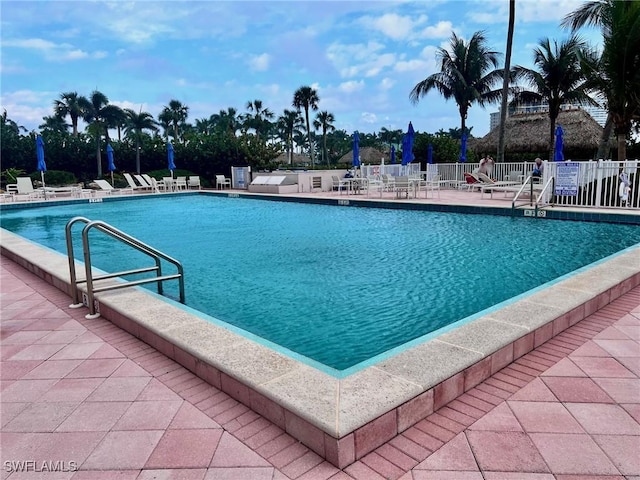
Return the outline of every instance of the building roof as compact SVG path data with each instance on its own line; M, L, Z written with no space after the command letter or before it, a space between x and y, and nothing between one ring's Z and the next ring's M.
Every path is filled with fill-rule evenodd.
M547 152L549 148L550 122L548 113L534 113L518 114L508 117L505 123L505 152ZM588 150L597 150L603 129L584 109L573 109L560 112L556 124L561 125L564 131L564 141L565 149ZM469 140L469 147L478 152L485 151L489 152L497 150L499 135L499 126L492 129L485 137Z

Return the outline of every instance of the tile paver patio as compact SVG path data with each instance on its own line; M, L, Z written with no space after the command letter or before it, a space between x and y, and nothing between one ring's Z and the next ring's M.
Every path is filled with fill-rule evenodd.
M37 478L34 469L42 469L44 461L57 462L58 471L73 464L72 470L43 474L41 478L145 480L155 478L194 480L248 479L391 479L514 480L640 479L640 286L518 360L356 462L340 471L270 422L132 336L103 319L85 320L85 309L69 309L67 296L4 257L0 257L0 317L1 441L2 479ZM20 462L32 460L30 474L14 471Z

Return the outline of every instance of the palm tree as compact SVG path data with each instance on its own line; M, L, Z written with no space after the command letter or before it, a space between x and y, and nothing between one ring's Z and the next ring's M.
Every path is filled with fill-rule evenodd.
M625 2L613 0L594 0L587 2L563 19L562 26L571 28L573 32L586 25L600 27L603 37L603 48L599 56L589 51L582 65L587 68L588 84L604 97L608 111L607 125L612 123L617 137L618 161L626 160L626 139L631 130L633 122L640 114L640 1ZM598 158L602 158L601 154L604 150L604 143L610 139L603 135Z
M82 109L82 116L84 121L88 124L87 129L95 136L96 142L96 150L97 170L98 178L102 178L102 170L100 144L101 136L104 132L107 142L109 141L108 128L113 119L119 116L121 109L114 105L109 105L109 99L101 92L94 90L89 99L82 97L79 99Z
M480 31L474 33L467 44L453 32L450 40L449 49L438 48L437 57L441 64L441 71L431 75L414 86L410 94L410 100L416 105L420 98L425 96L434 88L443 95L446 100L453 98L458 106L461 122L461 131L466 131L466 120L469 109L474 102L482 106L488 103L493 103L500 99L501 90L492 90L494 84L500 80L502 75L502 70L497 69L499 53L489 50L484 32Z
M66 92L60 94L60 100L54 100L54 105L55 115L63 119L68 115L71 120L72 129L73 136L78 136L78 121L82 116L82 103L86 98L77 94L77 92Z
M236 108L229 107L226 111L222 110L217 114L211 114L210 121L215 129L220 132L230 136L235 137L237 131L240 127L240 120L238 116Z
M173 99L169 101L169 105L164 107L161 114L166 120L170 119L170 124L173 128L173 136L175 141L179 142L181 137L179 127L183 127L188 115L189 107L184 105L178 100Z
M311 126L309 116L309 109L318 110L318 106L319 98L317 92L309 86L303 86L295 91L292 105L299 111L304 108L305 116L305 121L307 132L307 140L308 140L311 158L311 167L314 168L315 160L314 150L311 138Z
M277 123L279 128L282 133L283 139L285 143L285 149L289 157L288 163L292 164L294 136L301 133L300 128L304 123L299 111L293 111L285 109L282 115L278 119Z
M56 115L51 116L47 116L43 117L43 123L38 126L41 132L47 131L52 132L68 133L69 124L66 123L63 118Z
M141 111L137 113L131 109L124 109L127 119L124 129L126 135L134 135L136 154L136 171L139 175L141 172L140 159L140 142L141 136L144 130L158 131L157 124L150 113Z
M499 136L497 158L497 162L504 162L505 138L504 140L505 134L507 107L509 91L509 84L510 76L506 73L510 71L510 63L512 50L515 16L515 0L509 0L509 20L505 59L503 81L500 115Z
M261 100L247 101L246 108L250 111L246 116L245 122L249 128L253 128L256 132L256 136L259 140L261 133L266 133L270 124L269 120L273 118L274 114L267 108L263 108L263 103Z
M314 128L322 130L323 145L322 156L322 163L329 165L329 161L327 153L327 147L326 143L327 139L327 132L330 132L336 129L332 123L336 120L333 114L326 111L320 111L317 115L314 121Z
M589 95L588 86L585 82L585 76L580 66L579 53L585 46L584 42L575 35L558 44L555 40L553 46L548 38L541 40L538 47L534 50L534 64L538 70L534 70L517 65L513 70L514 79L525 81L533 90L526 90L516 86L515 93L515 101L534 102L543 102L548 104L550 121L549 140L549 158L553 160L555 147L554 134L558 115L563 104L586 105L598 105Z

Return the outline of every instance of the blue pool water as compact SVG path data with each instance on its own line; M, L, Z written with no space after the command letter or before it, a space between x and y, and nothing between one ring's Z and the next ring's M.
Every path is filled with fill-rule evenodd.
M343 370L367 359L518 295L640 242L640 229L636 226L585 222L570 222L496 216L328 206L200 195L161 197L2 211L1 227L66 254L64 227L69 219L79 215L94 220L103 220L181 261L185 268L186 299L189 306L241 328L337 370ZM94 231L92 245L93 264L106 271L119 271L150 264L138 254L114 245L114 241ZM172 281L167 290L177 297L177 285ZM79 247L75 258L83 259Z

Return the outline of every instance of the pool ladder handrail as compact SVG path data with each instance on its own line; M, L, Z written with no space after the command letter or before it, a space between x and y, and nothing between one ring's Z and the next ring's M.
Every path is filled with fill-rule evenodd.
M517 206L516 203L519 197L526 191L530 196L529 201L522 204L519 206L526 205L535 206L536 214L539 206L539 200L550 185L553 184L554 177L549 178L549 179L543 187L540 193L536 199L534 196L534 187L533 176L528 176L527 178L518 191L514 196L512 203L512 214L514 213ZM529 185L529 189L525 188Z
M158 294L163 295L162 281L179 279L179 294L181 303L185 304L184 273L183 268L180 262L103 221L97 220L92 221L84 217L73 217L67 224L65 228L66 242L73 302L69 307L76 308L81 307L85 303L79 302L78 285L85 282L87 286L87 302L90 313L85 318L97 318L100 314L96 312L95 293L157 282ZM96 229L147 255L155 260L155 266L99 275L93 275L91 263L91 257L89 239L89 233L91 229ZM77 279L73 249L72 228L77 221L85 223L82 232L83 251L86 276L84 280ZM108 279L147 272L157 272L155 277L130 281L98 287L93 286L95 281ZM162 271L161 259L176 266L177 273L163 276Z

